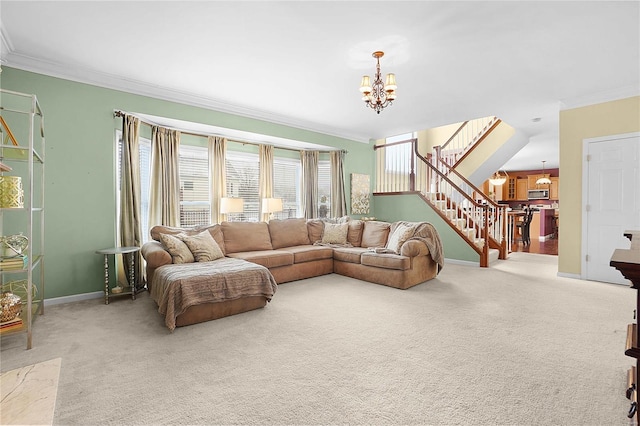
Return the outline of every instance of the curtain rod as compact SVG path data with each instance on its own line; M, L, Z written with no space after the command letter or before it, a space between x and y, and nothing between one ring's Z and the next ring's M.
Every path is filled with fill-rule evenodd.
M298 149L286 147L281 147L276 145L265 143L260 143L242 140L228 139L228 141L238 143L245 145L259 146L262 145L270 145L277 149L287 150L296 152L303 151L312 151L314 150ZM141 123L150 126L155 126L169 128L165 126L160 126L156 124L148 122L139 117L134 114L127 113L120 110L114 110L114 117L122 117L128 114L135 117L139 119ZM179 131L184 134L200 137L217 136L227 138L224 135L212 134L195 133L187 131L177 128L171 128L171 130L175 130ZM345 150L332 150L326 151L322 150L318 150L318 152L323 153L329 153L333 151L339 151L345 153L349 152Z

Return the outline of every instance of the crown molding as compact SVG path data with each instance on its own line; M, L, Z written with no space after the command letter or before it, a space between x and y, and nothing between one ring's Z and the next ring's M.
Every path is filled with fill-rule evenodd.
M5 29L6 28L1 19L0 20L0 64L6 64L6 61L4 57L8 53L13 51L13 45L9 36Z
M640 86L629 85L605 91L590 94L566 99L560 101L560 110L564 110L577 108L607 102L623 99L636 96L640 96Z
M81 83L153 98L202 108L258 120L354 141L369 145L370 139L367 135L363 134L340 131L334 128L303 120L299 120L265 111L248 108L187 92L161 87L138 80L130 79L81 66L69 66L17 53L12 48L9 40L2 32L2 43L6 40L8 53L3 63L6 66L22 70Z

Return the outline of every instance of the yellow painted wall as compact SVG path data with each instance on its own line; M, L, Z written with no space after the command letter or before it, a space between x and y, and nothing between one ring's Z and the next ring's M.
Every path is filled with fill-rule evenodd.
M456 166L456 170L464 176L470 177L477 171L480 166L506 143L515 133L515 128L502 121L498 125L481 143L477 144L465 159Z
M640 131L640 96L630 98L561 111L559 118L559 131L560 185L559 189L560 209L560 227L558 270L562 274L581 275L582 213L582 166L583 162L582 147L584 139L636 132Z
M444 144L456 131L462 124L462 122L452 124L429 129L417 131L418 147L419 152L424 156L432 151L433 147L435 146Z

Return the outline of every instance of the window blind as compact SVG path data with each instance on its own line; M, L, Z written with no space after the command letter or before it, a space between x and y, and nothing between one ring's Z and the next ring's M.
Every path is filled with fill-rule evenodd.
M201 225L207 225L211 223L210 217L209 184L208 157L207 148L196 146L184 145L180 145L179 151L180 201L180 222L182 227L191 227Z

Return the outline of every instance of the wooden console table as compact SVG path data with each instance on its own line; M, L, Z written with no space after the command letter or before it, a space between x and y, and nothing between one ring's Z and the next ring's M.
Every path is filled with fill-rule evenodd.
M637 321L637 317L640 307L640 273L640 244L637 243L640 238L640 231L625 231L624 236L630 239L632 243L630 249L616 249L613 254L610 261L610 265L620 271L624 277L631 281L631 288L636 289L636 308L633 319ZM636 365L630 368L627 375L627 386L626 397L631 400L631 404L628 415L632 420L634 424L638 425L638 386L640 383L640 348L638 345L640 341L639 329L637 323L628 324L626 342L625 355L629 356L636 359Z

